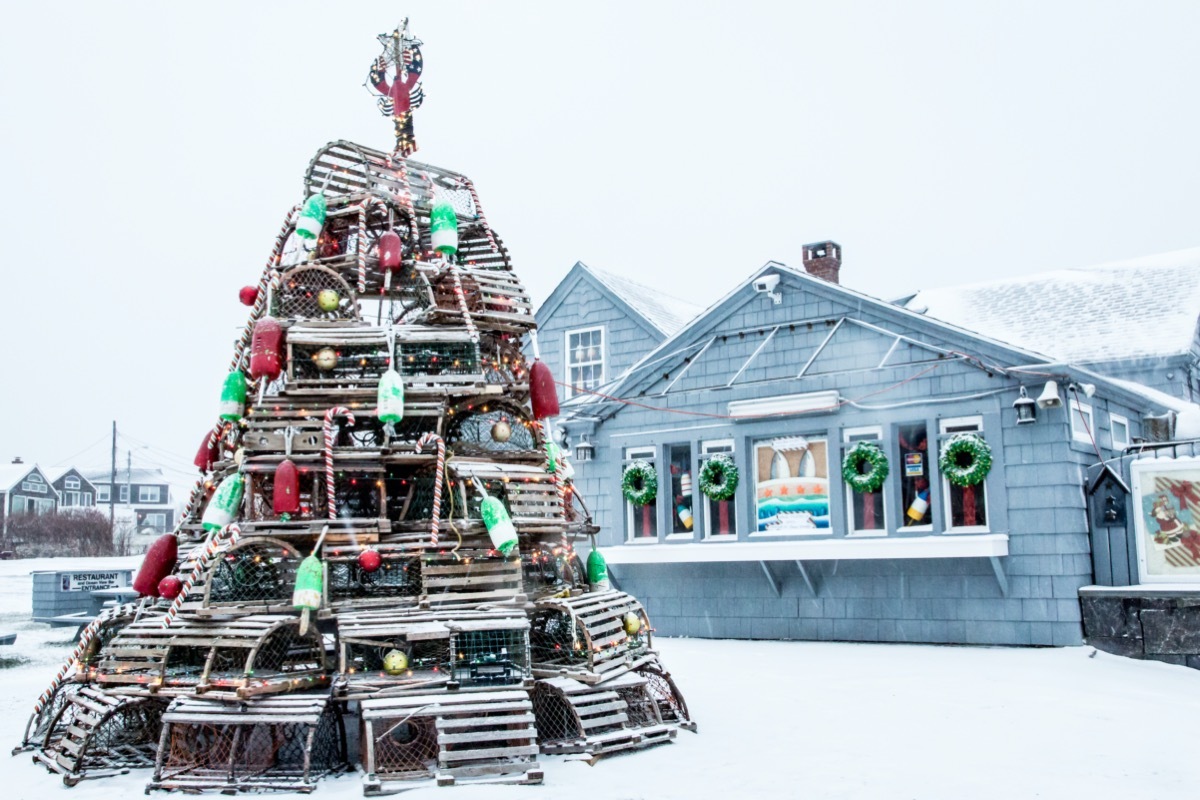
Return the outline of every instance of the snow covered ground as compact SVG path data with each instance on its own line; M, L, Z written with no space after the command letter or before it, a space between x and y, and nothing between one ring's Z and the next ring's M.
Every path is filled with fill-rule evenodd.
M1115 657L1086 648L1032 649L661 639L657 641L700 726L698 735L682 732L674 744L599 761L596 765L544 757L545 784L532 787L479 786L415 790L404 797L467 800L575 798L665 799L808 798L937 799L1112 798L1146 800L1194 797L1200 784L1200 671ZM21 654L31 663L0 671L0 740L7 748L18 741L33 701L69 648L67 631L29 622L30 570L69 566L65 560L0 562L0 631L18 632L17 646L0 648L0 657ZM25 755L0 755L0 797L4 800L94 800L141 796L148 772L83 783L71 790ZM354 798L362 796L357 776L325 780L312 798ZM128 560L105 559L86 562L85 566L130 565Z

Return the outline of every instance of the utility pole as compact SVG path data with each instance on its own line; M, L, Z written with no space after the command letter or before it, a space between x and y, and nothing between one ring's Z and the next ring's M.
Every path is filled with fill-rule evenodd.
M112 424L112 438L111 461L110 484L110 536L115 544L115 509L117 488L116 483L117 436L117 430L115 419Z
M131 475L132 469L131 462L132 454L131 450L127 450L127 480L126 484L127 492L127 505L132 505L132 486Z

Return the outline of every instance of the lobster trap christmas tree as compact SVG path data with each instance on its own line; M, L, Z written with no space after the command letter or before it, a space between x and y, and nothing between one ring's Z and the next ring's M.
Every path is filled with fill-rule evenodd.
M602 558L593 546L585 569L574 547L598 532L572 482L571 465L551 437L557 389L545 363L525 360L521 343L535 336L533 310L501 240L488 224L473 183L462 174L408 159L417 148L412 113L423 101L421 44L404 25L380 37L382 52L368 72L382 112L393 119L396 146L390 153L339 140L321 149L307 167L301 201L287 213L258 282L238 292L251 311L220 390L217 420L203 435L195 461L201 473L178 528L151 547L136 578L140 601L107 610L86 628L75 651L37 702L20 748L70 783L143 767L153 768L149 789L311 791L322 776L357 767L367 794L403 787L416 780L540 782L539 754L603 754L670 741L680 727L694 728L681 695L653 649L650 621L637 599L608 587Z

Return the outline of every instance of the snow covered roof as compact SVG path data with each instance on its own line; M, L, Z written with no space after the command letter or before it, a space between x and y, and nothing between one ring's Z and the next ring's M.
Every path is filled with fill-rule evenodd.
M587 271L658 329L668 336L673 334L694 318L703 309L699 307L622 276L583 265Z
M1025 349L1077 364L1124 359L1173 356L1191 349L1200 315L1200 247L1135 259L952 287L923 290L901 302L902 307Z
M163 473L161 469L139 468L128 470L123 466L119 464L116 472L118 484L129 482L137 484L166 484L171 482ZM83 477L94 484L108 484L111 480L111 472L109 468L80 470Z
M36 464L28 463L11 464L0 465L0 491L6 492L10 490L18 483L30 473L36 470L40 471Z

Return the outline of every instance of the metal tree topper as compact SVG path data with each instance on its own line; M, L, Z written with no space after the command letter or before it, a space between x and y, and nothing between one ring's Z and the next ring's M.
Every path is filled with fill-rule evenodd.
M418 149L415 139L411 112L422 104L424 97L420 79L423 67L423 60L420 48L423 42L410 34L408 30L408 21L406 17L399 26L390 33L377 36L384 52L374 61L369 74L369 83L381 95L376 102L382 114L392 117L396 142L393 154L405 159ZM390 83L388 77L389 67L393 72Z

